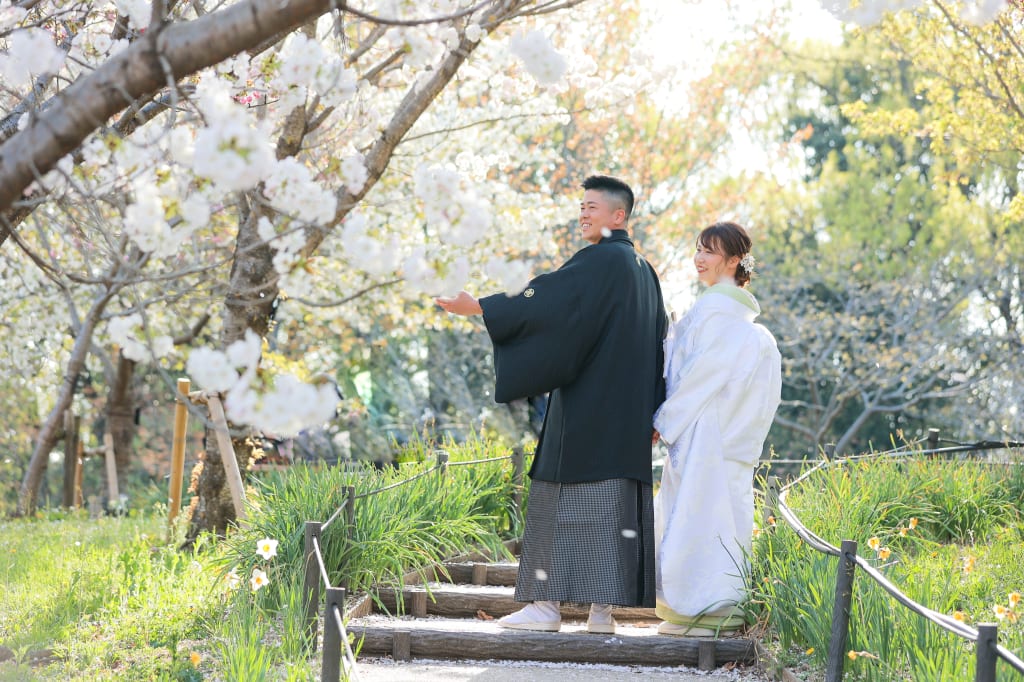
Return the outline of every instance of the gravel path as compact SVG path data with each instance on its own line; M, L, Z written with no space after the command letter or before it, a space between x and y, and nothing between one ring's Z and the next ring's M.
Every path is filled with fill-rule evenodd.
M751 670L727 670L723 668L707 672L685 667L674 668L530 662L488 661L465 662L418 659L410 663L396 663L389 658L373 659L360 658L358 665L358 674L360 682L466 682L476 680L491 682L602 682L620 680L631 680L649 682L769 682L772 678Z

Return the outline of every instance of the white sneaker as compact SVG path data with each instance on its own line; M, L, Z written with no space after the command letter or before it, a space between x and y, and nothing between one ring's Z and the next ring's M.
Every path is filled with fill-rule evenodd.
M543 631L556 632L560 630L560 615L558 602L534 602L516 612L498 619L497 624L503 628L523 630Z
M612 605L600 604L591 604L587 625L587 631L591 633L600 634L614 634L617 623L612 616Z

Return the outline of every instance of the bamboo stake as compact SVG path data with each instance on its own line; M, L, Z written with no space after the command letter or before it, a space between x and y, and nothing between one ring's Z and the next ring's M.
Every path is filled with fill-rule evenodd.
M244 502L244 489L236 455L233 447L225 415L219 397L215 395L209 395L207 401L225 471L238 521L243 521L245 517Z
M104 449L106 468L108 483L108 505L117 505L119 500L119 486L118 482L113 440L112 436L109 432L104 434Z
M186 378L179 378L177 382L177 396L176 400L170 478L168 525L171 527L180 510L184 462L184 454L188 416L188 398L190 386L190 380Z

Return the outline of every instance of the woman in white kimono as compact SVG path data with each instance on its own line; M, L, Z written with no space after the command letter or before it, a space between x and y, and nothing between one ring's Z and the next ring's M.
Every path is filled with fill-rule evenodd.
M692 636L712 636L742 627L743 620L736 606L743 599L753 528L753 472L781 398L781 358L772 334L753 320L761 311L756 299L745 289L752 271L751 240L743 228L733 223L718 223L703 230L697 240L694 260L700 282L708 287L685 316L670 331L666 340L665 363L667 398L655 414L654 425L669 450L655 504L657 615L663 619L659 633Z

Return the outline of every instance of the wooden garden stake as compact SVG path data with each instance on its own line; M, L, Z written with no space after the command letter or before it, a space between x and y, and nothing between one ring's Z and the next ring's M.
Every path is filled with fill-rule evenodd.
M214 429L233 503L238 521L244 521L246 516L244 505L244 489L236 454L233 447L224 411L219 397L215 395L208 395L207 402Z
M179 378L177 382L177 392L172 447L169 496L168 523L171 528L180 510L182 490L185 445L188 416L188 398L190 386L190 380L186 378Z
M83 481L84 448L80 439L78 439L76 433L75 462L74 508L79 508L83 506L83 493L82 489ZM78 422L78 418L76 418L76 425Z
M117 505L119 498L119 490L113 440L112 436L109 432L104 434L104 452L108 485L108 493L109 505Z
M65 440L64 473L62 507L71 508L75 503L75 487L77 442L80 422L80 417L75 416L72 410L68 409L64 415Z

